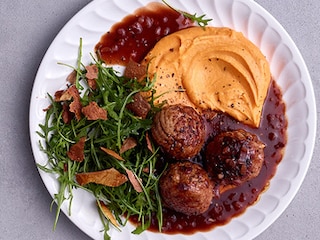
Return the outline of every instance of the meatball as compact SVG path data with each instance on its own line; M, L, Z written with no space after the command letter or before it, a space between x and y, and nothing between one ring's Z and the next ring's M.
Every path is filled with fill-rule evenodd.
M209 207L211 203L213 196L213 186L206 171L199 165L188 161L184 161L182 162L172 163L161 177L159 182L160 192L164 205L165 206L178 212L183 213L187 215L197 215L205 212Z
M192 107L180 105L171 105L164 108L156 114L153 120L153 124L151 130L152 136L155 141L168 156L174 159L179 160L190 159L199 153L203 146L205 141L205 125L204 120Z
M260 141L257 136L243 130L235 130L237 131L224 132L214 137L214 139L207 145L206 152L206 163L209 175L215 183L220 184L220 189L225 189L225 190L238 185L255 177L259 174L264 161L264 149L265 145Z

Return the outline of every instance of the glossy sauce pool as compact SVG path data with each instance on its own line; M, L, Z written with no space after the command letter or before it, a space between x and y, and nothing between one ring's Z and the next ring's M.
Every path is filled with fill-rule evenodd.
M162 232L170 234L178 233L191 234L198 231L208 231L216 226L225 224L230 221L233 217L243 213L247 207L255 203L261 193L268 187L269 181L275 173L277 165L281 161L284 147L285 147L287 140L286 136L287 122L285 115L285 105L282 100L282 95L280 90L275 81L271 81L269 92L264 105L260 128L252 128L236 121L227 115L221 113L211 120L206 120L210 135L209 139L223 131L229 131L239 129L243 129L257 135L266 146L264 151L265 155L265 161L261 171L258 177L245 183L238 187L225 192L218 198L213 199L212 203L208 211L202 215L194 216L188 216L166 209L163 210L163 223ZM185 18L180 14L161 4L153 3L137 10L132 14L127 16L120 22L116 24L103 36L95 48L98 57L108 64L115 64L126 65L130 59L140 63L143 58L162 37L179 30L193 25L191 21ZM158 231L158 224L155 216L149 230L154 231ZM194 161L202 164L202 158L200 154ZM138 224L137 218L132 217L131 221Z
M207 231L217 226L225 224L230 221L232 217L237 216L244 212L247 207L255 203L258 199L260 194L267 189L270 180L276 172L277 165L281 161L283 154L283 150L287 141L286 131L287 127L287 120L285 116L285 105L282 100L281 91L274 81L272 81L264 107L260 128L252 128L237 121L225 114L221 113L217 115L214 119L207 122L210 130L209 142L212 137L222 132L243 129L259 136L260 140L266 144L264 152L265 156L265 161L259 175L255 178L243 184L238 187L225 192L218 198L213 199L212 203L208 211L202 215L194 216L188 216L166 209L164 211L164 218L162 231L166 233L178 233L191 234L198 231ZM150 229L154 231L158 231L156 218L155 217ZM200 156L193 160L202 165L202 157Z
M108 64L114 64L125 65L130 59L136 62L140 62L148 52L152 49L156 42L160 40L163 37L181 29L193 26L193 22L186 18L181 14L172 10L163 4L157 3L151 3L144 7L138 9L132 14L125 17L122 21L117 23L105 34L101 38L99 42L95 47L95 51L101 60Z

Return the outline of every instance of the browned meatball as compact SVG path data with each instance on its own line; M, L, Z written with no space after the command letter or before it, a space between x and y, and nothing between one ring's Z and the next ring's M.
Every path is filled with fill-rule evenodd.
M202 167L197 164L188 161L178 162L171 164L164 174L160 179L159 183L161 196L165 206L178 212L183 213L187 215L197 215L205 212L209 207L211 203L213 196L213 186L206 171Z
M259 174L264 161L264 149L265 145L260 141L257 136L243 130L237 130L235 131L225 132L218 135L209 143L206 149L206 162L209 175L216 183L220 184L220 189L227 189L238 185L257 176Z
M161 146L162 150L166 153L172 158L179 160L188 159L193 157L198 154L203 146L205 139L205 126L203 118L191 107L180 105L172 105L162 109L159 113L156 114L154 118L153 123L151 130L153 138L158 145Z

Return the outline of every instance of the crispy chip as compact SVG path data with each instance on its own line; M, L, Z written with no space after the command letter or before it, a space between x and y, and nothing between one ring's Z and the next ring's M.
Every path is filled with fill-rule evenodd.
M97 88L97 84L96 79L87 79L88 86L93 90L96 90Z
M102 147L100 147L100 149L109 155L117 159L118 160L124 161L124 160L119 154L114 151L113 150Z
M89 65L85 67L87 71L86 76L89 79L97 79L98 75L98 67L95 65Z
M135 176L131 170L126 169L126 172L128 176L129 180L131 183L133 187L137 192L141 192L143 191L142 187L140 183Z
M100 201L98 205L99 205L100 209L103 214L115 227L119 228L120 226L116 219L108 207L101 201Z
M150 173L150 171L149 167L145 167L144 169L143 167L143 172L146 173Z
M55 92L54 99L57 102L69 101L73 100L72 101L69 106L69 110L67 111L74 113L76 117L77 121L81 119L81 113L82 105L80 100L80 96L78 91L75 85L72 85L72 86L65 90L60 90Z
M70 112L73 112L75 115L77 120L79 121L81 118L81 114L82 104L81 104L79 92L75 85L72 85L71 87L67 89L67 93L71 95L73 99L72 103L69 106Z
M120 154L121 154L127 151L128 150L132 149L137 146L137 142L136 139L132 138L133 137L129 137L126 139L125 140L120 150Z
M62 107L63 108L62 113L62 118L64 123L66 124L70 124L72 119L74 116L74 114L69 111L69 106L67 104L63 104Z
M154 151L149 135L147 131L146 136L147 147L150 151L150 152L154 153Z
M96 102L92 101L87 106L83 107L81 111L88 120L96 120L100 119L103 120L107 120L107 111L99 106Z
M55 92L54 96L54 100L57 102L65 101L65 98L68 98L70 100L72 96L69 94L64 96L62 95L66 94L66 91L64 90L59 90Z
M68 152L67 151L67 156L72 160L74 161L81 162L83 161L85 156L84 155L84 149L86 137L82 137L78 142L71 146Z
M56 101L67 101L72 100L72 96L67 90L63 92L59 99L59 100Z
M76 174L76 179L78 183L82 186L91 183L101 184L102 185L112 187L117 187L128 181L128 179L126 175L122 174L117 170L115 168L112 168L95 172L81 173Z
M49 106L43 109L41 109L45 112L46 112L50 109L52 108L52 104L49 105Z
M66 79L69 83L74 84L76 83L76 79L77 73L75 70L71 72L67 77L67 79Z

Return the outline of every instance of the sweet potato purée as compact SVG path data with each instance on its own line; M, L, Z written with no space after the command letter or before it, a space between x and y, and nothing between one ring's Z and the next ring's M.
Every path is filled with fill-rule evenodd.
M179 103L193 107L200 111L204 109L211 109L225 112L236 119L247 124L257 127L259 126L262 109L267 93L269 85L271 79L269 65L265 57L261 52L259 48L246 38L240 33L228 28L207 27L204 29L200 27L192 27L174 33L162 38L146 56L142 63L149 63L148 72L150 76L156 73L156 95L160 96L157 100L158 102L167 101L168 104L175 104Z

